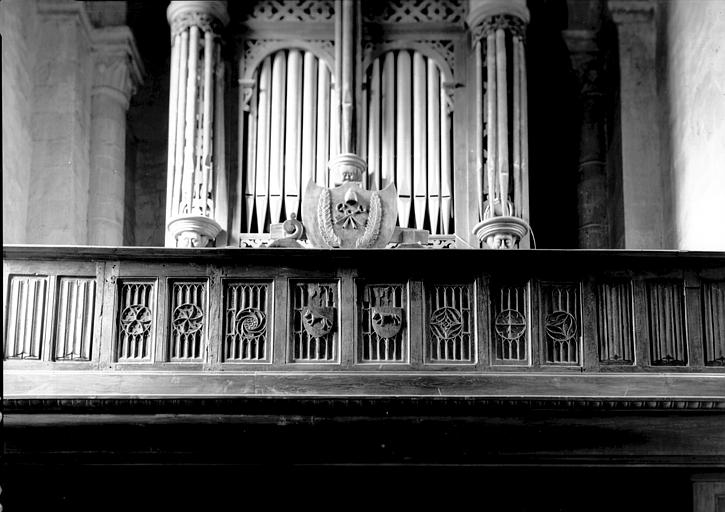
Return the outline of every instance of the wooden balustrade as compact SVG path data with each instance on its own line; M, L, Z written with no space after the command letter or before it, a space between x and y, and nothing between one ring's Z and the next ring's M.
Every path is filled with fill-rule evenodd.
M725 256L711 253L588 251L522 251L514 254L474 250L408 250L186 249L30 247L4 247L4 352L6 397L230 394L377 395L571 396L631 398L628 390L637 389L638 398L725 399Z

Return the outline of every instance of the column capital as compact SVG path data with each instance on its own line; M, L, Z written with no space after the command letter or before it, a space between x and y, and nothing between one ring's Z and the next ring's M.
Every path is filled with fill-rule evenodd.
M603 53L599 44L599 35L596 31L588 30L563 30L562 36L569 50L573 70L577 76L581 90L582 95L601 94L603 89L602 83L605 65Z
M525 26L529 22L530 16L525 0L469 0L469 13L466 22L472 32L474 42L480 39L491 31L500 28L507 29L518 35L523 35Z
M85 6L85 2L71 1L38 0L37 11L41 18L58 18L75 19L85 37L91 37L93 27Z
M608 6L613 20L617 25L641 23L648 23L654 20L656 6L654 0L608 0Z
M530 16L525 0L469 0L469 11L466 22L472 30L483 23L485 19L495 16L511 16L519 19L525 23L529 22Z
M223 1L172 1L167 9L167 19L171 27L171 33L172 39L178 34L182 32L190 26L197 26L205 32L210 32L214 34L219 34L222 28L228 24L229 20L229 16L227 10L227 3Z
M127 108L131 97L135 92L137 86L143 83L144 68L136 46L133 34L127 26L95 28L92 33L92 49L94 57L94 75L93 94L105 94L115 97Z

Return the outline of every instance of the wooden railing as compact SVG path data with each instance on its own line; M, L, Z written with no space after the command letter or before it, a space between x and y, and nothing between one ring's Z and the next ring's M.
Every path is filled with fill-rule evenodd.
M618 400L676 400L725 405L725 255L712 253L597 251L508 251L420 249L369 250L86 248L5 246L4 251L4 391L7 398L76 397L294 395L317 396L450 396L613 399Z

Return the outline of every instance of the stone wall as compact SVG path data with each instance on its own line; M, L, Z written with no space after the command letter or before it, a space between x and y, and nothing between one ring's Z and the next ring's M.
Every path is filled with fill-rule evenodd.
M27 242L50 244L85 244L87 240L87 218L89 171L89 152L92 64L90 57L90 25L82 5L45 1L39 2L38 56L36 60L34 74L33 151L29 205L32 211L27 223Z
M661 32L666 35L666 66L664 76L667 101L665 108L669 130L671 171L670 175L673 194L672 213L674 248L691 250L725 250L725 119L725 3L721 0L671 0L666 6L665 25Z
M0 5L0 32L2 36L2 127L3 243L25 243L31 163L33 133L31 124L33 101L33 72L35 64L37 25L36 2L32 0L4 0Z

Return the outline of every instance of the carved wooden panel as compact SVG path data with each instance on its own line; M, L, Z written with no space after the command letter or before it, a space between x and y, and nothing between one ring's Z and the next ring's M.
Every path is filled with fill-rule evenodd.
M6 320L5 345L4 353L6 359L40 359L41 355L47 299L48 281L47 276L11 275L9 281L7 300L8 307Z
M270 299L270 284L265 282L231 282L225 283L224 292L224 344L222 354L223 360L227 362L245 362L262 363L271 361L271 323L269 303Z
M428 287L428 316L426 352L425 359L427 363L466 363L475 361L475 351L473 339L473 306L470 285L454 285L438 284Z
M655 366L682 366L688 363L684 301L684 288L681 282L654 281L646 283L651 364Z
M150 362L153 350L153 342L155 335L156 295L156 281L128 280L119 283L119 305L117 350L116 354L118 362Z
M360 344L358 350L358 357L361 362L404 362L407 358L407 344L406 327L407 303L405 293L405 286L400 284L380 285L364 284L362 291L362 299L360 309Z
M543 327L544 345L543 362L550 364L580 364L581 330L581 309L579 283L542 283L541 290L541 309L543 317Z
M495 286L492 290L492 307L493 359L494 364L520 364L528 361L528 342L530 329L529 325L530 317L529 308L528 287L525 283L521 285L509 285Z
M267 0L254 2L252 8L243 17L243 21L270 21L303 22L330 21L334 20L334 10L335 2L332 0L305 0L292 2L288 0Z
M627 280L601 283L596 287L597 314L598 326L597 331L600 362L606 364L634 364L634 343L633 298L631 282Z
M208 320L207 301L207 286L205 281L171 281L170 287L169 343L168 356L170 361L199 361L203 356L205 333Z
M706 366L725 366L725 282L721 281L706 282L702 284L703 320L704 324L704 356Z
M433 22L442 22L454 24L461 24L465 21L466 9L466 2L462 0L395 0L383 2L364 2L363 7L364 22L383 23L410 23Z
M337 313L338 309L338 282L293 282L291 291L292 297L292 318L290 361L295 362L336 362L338 355L337 343L338 337Z
M91 349L93 337L94 316L96 293L96 278L70 277L62 277L59 281L56 309L56 320L54 346L54 360L59 361L87 361L91 359Z

